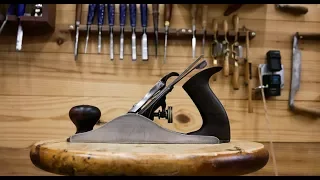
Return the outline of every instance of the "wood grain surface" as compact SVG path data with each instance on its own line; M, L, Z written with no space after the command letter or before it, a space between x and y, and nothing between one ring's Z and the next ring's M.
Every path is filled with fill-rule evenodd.
M73 55L74 35L67 31L69 25L74 25L75 13L75 4L57 4L56 32L42 36L29 36L25 34L23 41L23 49L20 53L15 51L15 36L0 36L0 111L0 158L3 162L0 167L0 174L13 175L39 175L47 173L35 169L26 155L27 148L37 141L61 138L73 134L76 129L68 117L68 111L73 106L81 104L89 104L99 107L102 112L101 122L106 122L128 111L162 76L172 71L181 72L192 62L191 39L168 38L167 60L166 64L162 64L164 38L160 35L157 60L154 55L153 37L149 36L149 62L141 62L140 42L137 46L138 62L131 62L130 36L125 36L124 61L119 61L119 34L114 35L115 59L112 63L109 58L109 38L107 33L103 34L102 54L97 54L97 38L95 34L90 35L88 53L84 54L85 35L81 34L80 38L78 62L74 61ZM280 96L267 100L267 104L273 133L272 139L276 142L275 148L279 171L280 175L320 175L319 154L320 119L291 113L288 109L289 88L291 73L292 35L297 31L308 33L320 32L320 5L303 4L310 9L306 15L298 17L289 15L276 10L274 4L258 5L246 4L236 12L240 19L239 26L244 26L256 32L256 36L250 43L250 56L254 65L253 78L253 87L258 85L256 66L265 62L267 50L280 50L284 67L285 84ZM227 78L223 77L222 73L218 73L217 81L210 81L210 85L213 91L223 104L228 114L230 121L232 139L265 142L269 142L269 134L264 117L263 105L261 100L253 100L254 113L247 113L247 94L243 76L244 63L241 59L239 63L240 79L240 89L236 91L232 88L231 75ZM296 96L296 104L303 105L307 107L320 108L320 97L319 93L320 73L318 42L314 41L301 42L302 60L301 87ZM180 132L189 132L199 129L202 124L199 113L191 100L181 87L183 79L168 96L168 105L173 106L174 123L168 124L163 120L155 120L163 127ZM191 17L189 13L190 5L182 4L173 4L171 28L191 28ZM217 18L221 30L223 20L227 19L232 30L232 15L224 18L223 13L228 4L211 4L208 8L208 27L212 27L212 18ZM253 174L264 175L272 175L272 170L269 159L268 166ZM205 56L211 67L212 63L209 45L212 39L207 39L207 47L205 51ZM85 24L87 13L87 3L82 8L82 23ZM164 7L161 3L159 26L164 27L163 15ZM201 38L197 39L196 55L200 55L201 49ZM200 10L197 19L197 29L201 30L201 15ZM140 12L137 8L137 26L140 26ZM149 11L149 27L153 27L151 11ZM119 14L117 6L115 24L119 24ZM61 45L57 44L57 38L63 38L65 42ZM232 62L230 62L230 72L233 72ZM141 35L137 34L138 42Z

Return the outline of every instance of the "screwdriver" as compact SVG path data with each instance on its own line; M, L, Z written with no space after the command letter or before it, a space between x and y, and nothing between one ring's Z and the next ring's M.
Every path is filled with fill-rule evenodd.
M203 31L202 46L202 54L204 55L205 44L206 30L207 25L208 9L208 5L204 4L203 6L202 13L202 25Z
M165 24L164 22L165 26L165 38L164 53L164 63L166 62L167 46L167 41L169 28L172 12L172 4L165 4L164 14Z
M75 24L76 32L75 41L74 52L75 60L77 60L78 54L78 47L79 33L79 29L81 17L82 5L83 4L76 4L76 11Z
M110 59L113 60L114 58L114 53L113 49L114 51L113 44L113 30L115 15L115 4L109 4L107 5L108 7L108 21L109 25L110 41Z
M196 42L196 20L197 8L197 4L192 4L191 10L192 22L192 31L193 35L192 40L192 54L193 58L195 58Z
M86 38L85 49L85 53L87 53L87 49L89 37L90 32L92 23L93 23L95 13L96 9L96 4L89 4L88 8L87 23L87 33Z
M132 41L131 39L132 47L132 60L135 61L136 59L136 37L135 33L136 21L136 4L129 4L130 18L130 22L132 30Z
M102 45L101 40L102 28L104 23L105 9L105 4L99 4L98 11L98 53L101 53L101 43Z
M143 29L142 42L142 60L148 60L148 51L147 36L146 32L147 28L148 18L148 9L147 4L140 4L141 21L141 25Z
M126 13L127 5L125 4L121 4L119 5L120 17L120 59L123 60L124 56L124 27L126 23L125 24L126 20Z
M152 9L154 28L155 42L154 40L155 46L155 54L157 58L158 52L158 29L159 13L159 4L152 4Z

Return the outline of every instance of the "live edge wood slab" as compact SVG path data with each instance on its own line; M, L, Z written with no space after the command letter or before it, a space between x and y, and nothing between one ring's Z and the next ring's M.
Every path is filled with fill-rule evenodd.
M213 144L118 144L96 143L69 143L64 140L41 141L31 146L30 156L32 163L40 169L57 174L78 176L83 175L108 176L112 175L119 176L216 176L230 175L228 176L242 175L254 172L264 167L267 163L269 158L269 154L264 145L256 142L238 141L233 141L229 143L212 145Z

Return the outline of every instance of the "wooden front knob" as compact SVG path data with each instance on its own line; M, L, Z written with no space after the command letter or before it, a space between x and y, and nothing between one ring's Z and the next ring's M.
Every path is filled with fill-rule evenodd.
M77 130L76 133L81 133L89 131L91 131L96 123L98 122L101 116L101 111L97 107L89 105L78 105L80 106L75 106L71 108L69 112L69 116L71 120L75 125Z

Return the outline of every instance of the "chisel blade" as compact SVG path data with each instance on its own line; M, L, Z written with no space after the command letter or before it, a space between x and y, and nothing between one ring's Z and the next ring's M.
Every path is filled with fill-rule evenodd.
M147 39L147 34L145 33L143 33L142 38L142 60L148 60L148 54Z
M132 34L132 60L135 61L137 59L136 54L136 36L134 32Z
M17 33L16 46L16 50L19 51L22 49L22 44L23 34L23 30L21 24L19 24Z
M195 58L196 42L196 38L197 37L193 36L192 41L192 57Z
M167 42L168 36L166 32L165 37L164 50L164 58L163 63L167 62L166 61L167 51Z
M236 49L236 53L238 57L239 58L241 58L239 59L243 58L243 49L241 45L239 45Z
M113 48L114 50L113 45L113 32L111 32L110 35L110 60L113 60L114 58L114 53Z
M124 36L123 31L120 35L120 59L123 60L124 56Z

